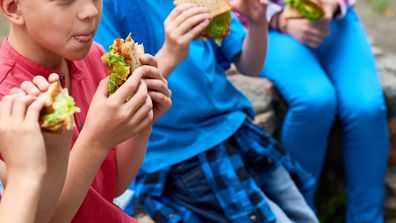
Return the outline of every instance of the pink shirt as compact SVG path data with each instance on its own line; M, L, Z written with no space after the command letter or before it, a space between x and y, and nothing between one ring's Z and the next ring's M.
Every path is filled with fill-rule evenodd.
M270 21L273 15L283 10L284 6L284 0L273 0L269 2L267 10L267 15L268 21ZM339 3L340 9L340 14L335 17L337 18L343 18L346 14L348 8L356 3L356 0L335 0Z
M95 178L81 207L71 222L76 223L135 223L136 221L123 212L123 211L112 203L115 196L115 192L117 176L116 161L116 150L112 149L104 161ZM74 144L84 124L90 103L100 81L107 76L107 71L101 62L100 57L104 53L104 49L99 45L94 42L90 51L86 57L79 61L69 61L70 77L70 87L69 92L74 98L78 107L82 110L80 113L75 114L74 118L76 125L73 134L72 144ZM19 87L22 82L27 80L30 81L38 74L47 78L51 73L58 72L44 67L29 60L20 54L11 47L6 37L2 43L0 51L0 98L8 94L9 90L14 87ZM65 81L61 79L63 87Z

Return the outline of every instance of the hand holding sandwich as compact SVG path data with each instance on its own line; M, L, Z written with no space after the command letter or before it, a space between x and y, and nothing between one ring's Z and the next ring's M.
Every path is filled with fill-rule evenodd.
M266 25L267 23L266 13L268 1L266 0L235 0L230 2L233 11L235 11L244 16L247 18L248 26L261 25Z
M165 35L165 41L162 47L156 56L159 62L158 66L161 72L167 77L176 66L178 64L187 57L189 50L189 45L192 40L198 37L199 34L209 25L210 15L208 9L205 7L200 7L192 3L186 3L176 6L175 8L168 16L164 23Z
M316 21L314 22L304 18L296 18L287 20L287 26L286 30L288 34L289 34L293 37L298 41L311 48L317 48L329 34L329 22L322 20Z
M320 0L321 3L323 7L325 13L324 18L324 19L328 21L332 20L335 14L338 10L339 9L339 5L337 0Z
M33 222L42 189L44 179L46 175L48 167L47 168L46 150L38 121L40 112L46 102L35 97L24 94L20 88L18 91L14 90L14 93L3 97L0 103L0 153L4 162L0 161L3 185L6 185L5 193L2 195L0 207L0 222Z
M156 121L164 113L170 109L172 104L171 98L171 91L168 87L168 83L164 76L163 76L158 69L153 69L152 72L146 72L143 74L143 78L146 84L147 84L148 92L153 104L153 120ZM140 63L156 68L158 67L158 63L156 58L148 54L144 54L144 55L140 57Z
M45 102L42 100L37 100L36 96L26 95L20 88L18 91L14 90L12 94L3 97L0 103L0 153L6 164L8 176L19 177L27 177L27 179L32 179L32 177L36 177L43 178L47 170L46 159L46 151L44 139L38 122L40 111L44 106Z

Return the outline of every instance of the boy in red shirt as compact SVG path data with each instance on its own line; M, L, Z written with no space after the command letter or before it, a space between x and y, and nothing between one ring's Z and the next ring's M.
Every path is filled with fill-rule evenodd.
M4 39L0 51L0 97L7 95L10 89L20 86L28 95L37 95L48 88L48 83L57 78L48 77L52 73L58 73L63 87L67 87L82 111L74 116L76 127L73 133L72 148L68 162L57 162L53 155L59 151L48 151L48 162L54 162L43 185L46 195L39 200L36 222L68 222L99 223L136 222L112 203L113 199L122 193L128 186L139 168L145 152L153 121L171 107L170 94L166 81L158 71L156 60L148 54L139 58L143 66L137 69L119 90L109 97L107 93L107 72L99 59L104 52L103 48L92 41L102 12L102 0L1 0L1 10L10 23L9 37ZM62 190L56 190L51 181L61 176L67 176Z

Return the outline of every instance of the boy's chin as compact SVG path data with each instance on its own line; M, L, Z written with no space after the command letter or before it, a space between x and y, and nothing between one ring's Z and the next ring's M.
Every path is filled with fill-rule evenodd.
M91 46L86 49L82 49L75 52L71 53L65 57L66 59L71 60L80 60L85 58L88 54L92 45L92 44L89 45Z

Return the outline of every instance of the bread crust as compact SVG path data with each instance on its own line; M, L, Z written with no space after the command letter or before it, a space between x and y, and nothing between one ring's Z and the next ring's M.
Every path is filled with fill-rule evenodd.
M175 0L174 3L177 6L181 4L188 3L193 3L199 6L205 7L208 8L209 11L212 18L229 11L232 9L231 6L227 0Z

